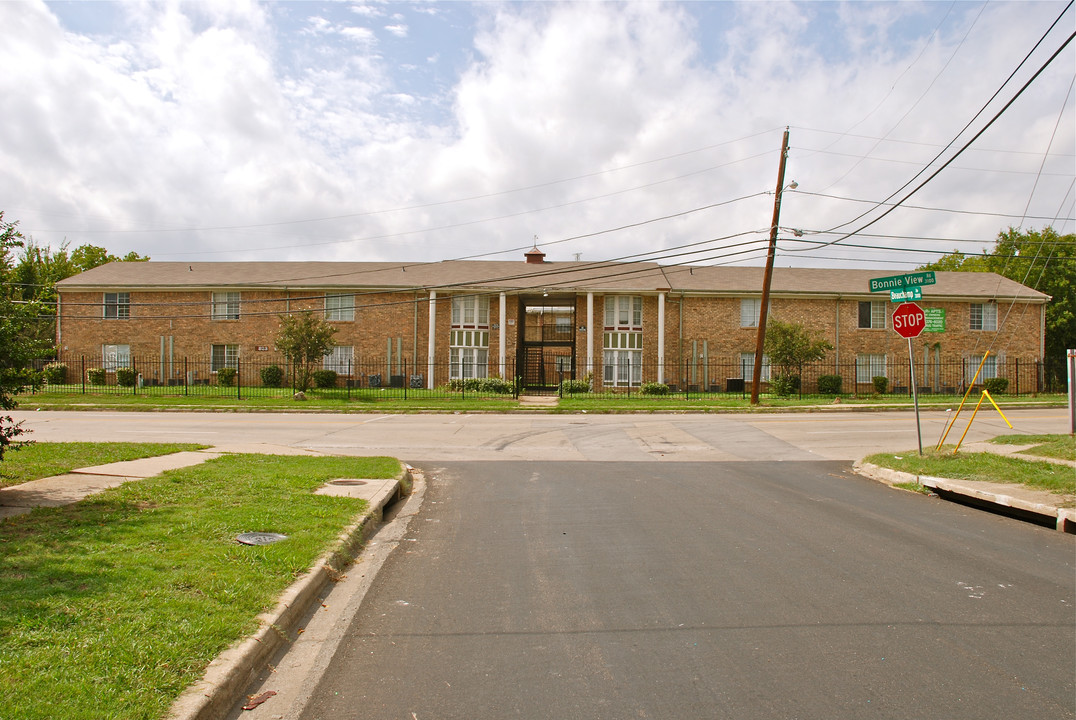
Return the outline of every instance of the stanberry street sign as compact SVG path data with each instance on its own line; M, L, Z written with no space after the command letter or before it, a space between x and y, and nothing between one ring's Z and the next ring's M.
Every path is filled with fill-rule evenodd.
M935 273L931 271L922 271L918 272L911 272L900 275L869 279L869 288L871 292L899 290L914 286L931 285L936 283Z
M900 305L894 310L892 319L894 330L902 337L909 339L917 337L921 334L926 324L925 313L917 304L909 302Z

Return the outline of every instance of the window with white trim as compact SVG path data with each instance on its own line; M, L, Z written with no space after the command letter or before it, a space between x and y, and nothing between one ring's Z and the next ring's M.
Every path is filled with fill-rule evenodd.
M883 301L862 301L858 303L858 329L885 329L886 325L886 303Z
M642 296L624 296L609 295L605 297L604 318L604 329L609 330L640 330L642 326Z
M740 353L740 361L741 377L746 380L753 380L753 376L755 359L755 353L751 352ZM771 368L769 356L763 353L761 369L760 382L768 382L771 378Z
M642 371L642 332L606 332L603 337L603 381L606 386L615 387L628 387L641 385Z
M856 359L856 383L868 384L873 382L873 378L877 376L887 376L886 359L886 354L857 354Z
M130 317L130 296L129 292L119 292L111 293L105 292L103 299L103 316L107 319L126 319Z
M451 322L453 328L469 328L484 329L489 328L489 295L453 295L452 299Z
M323 365L323 369L335 371L339 375L348 376L353 374L353 369L354 347L336 345L328 354L324 356Z
M760 320L761 298L742 298L740 301L740 327L752 327L757 328Z
M355 298L354 294L327 294L325 298L326 319L330 321L354 321L355 313Z
M111 344L102 346L102 368L109 371L113 371L119 368L126 367L130 367L130 346L125 344Z
M980 356L970 356L966 357L963 364L964 368L965 382L969 384L975 379L976 372L979 368L980 363L982 363L982 368L978 375L977 383L981 384L985 380L999 377L999 370L1003 370L1004 362L1004 358L991 352L985 359Z
M488 358L489 332L476 330L452 330L450 336L450 379L488 378Z
M211 371L215 372L223 368L238 368L239 352L239 344L222 344L211 346Z
M996 303L970 303L970 329L984 331L997 331L997 307Z
M212 307L211 320L238 320L240 316L240 292L230 291L226 292L212 292Z

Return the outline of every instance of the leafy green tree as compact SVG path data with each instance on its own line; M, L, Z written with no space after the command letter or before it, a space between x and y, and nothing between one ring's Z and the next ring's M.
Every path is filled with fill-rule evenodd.
M35 359L47 357L51 350L51 344L34 338L33 327L41 311L37 303L22 300L14 283L14 264L13 252L23 246L23 236L17 229L17 223L4 221L0 210L0 287L5 288L0 294L0 410L12 410L18 405L15 396L33 383L34 379L31 363ZM6 450L18 447L22 442L15 440L26 431L9 415L0 416L0 461Z
M771 385L779 395L789 395L799 390L801 380L800 375L800 368L802 364L821 360L832 347L820 334L810 331L799 324L772 319L767 326L764 344L764 351L773 367L777 368L777 372L771 381Z
M335 346L334 336L337 330L326 322L322 316L309 311L300 313L280 316L280 328L276 337L276 347L288 360L292 367L294 386L303 393L311 387L314 373L320 366L325 356L329 354Z
M997 242L992 252L969 256L955 251L919 269L993 272L1052 296L1045 310L1045 353L1044 362L1047 387L1064 387L1066 383L1065 357L1067 348L1076 348L1076 235L1070 234L1061 236L1051 227L1025 231L1011 227L999 233Z

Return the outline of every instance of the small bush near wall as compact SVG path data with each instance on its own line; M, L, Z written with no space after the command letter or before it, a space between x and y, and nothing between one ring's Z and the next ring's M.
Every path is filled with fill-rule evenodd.
M138 372L135 369L127 367L122 367L115 370L117 384L126 387L132 387L136 384Z
M235 382L237 372L235 368L228 367L224 367L217 370L217 383L221 386L233 386Z
M316 387L321 388L331 388L336 386L337 380L337 373L332 370L323 369L321 370L314 371L312 376Z
M824 395L837 395L841 393L842 383L842 377L839 375L821 375L818 379L818 392Z
M874 376L872 380L875 392L879 394L885 394L887 391L889 382L887 376Z
M640 393L644 395L665 395L669 394L669 387L666 383L649 382L641 385Z
M771 388L778 396L787 397L796 393L799 391L801 379L799 375L793 374L782 374L774 377L771 382Z
M511 394L513 391L513 384L501 378L493 377L489 378L479 378L457 379L450 380L448 384L448 389L452 391L479 392L497 394Z
M590 384L584 380L563 380L560 385L560 390L562 394L570 394L589 393L591 390Z
M261 368L260 373L261 382L264 387L269 387L273 388L282 387L284 379L284 371L279 365L270 365L265 367Z
M984 388L992 395L998 395L1003 394L1007 390L1009 382L1007 378L989 378L984 381Z
M101 368L88 368L86 371L86 375L87 379L91 385L102 386L106 384L106 371Z
M49 363L43 370L43 378L46 383L52 385L66 384L68 367L63 363L55 362L57 363Z

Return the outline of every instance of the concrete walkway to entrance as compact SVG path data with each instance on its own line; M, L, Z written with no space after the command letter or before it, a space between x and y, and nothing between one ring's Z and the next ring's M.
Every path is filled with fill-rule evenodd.
M543 395L521 394L518 399L521 408L546 409L556 407L559 401L558 395Z

